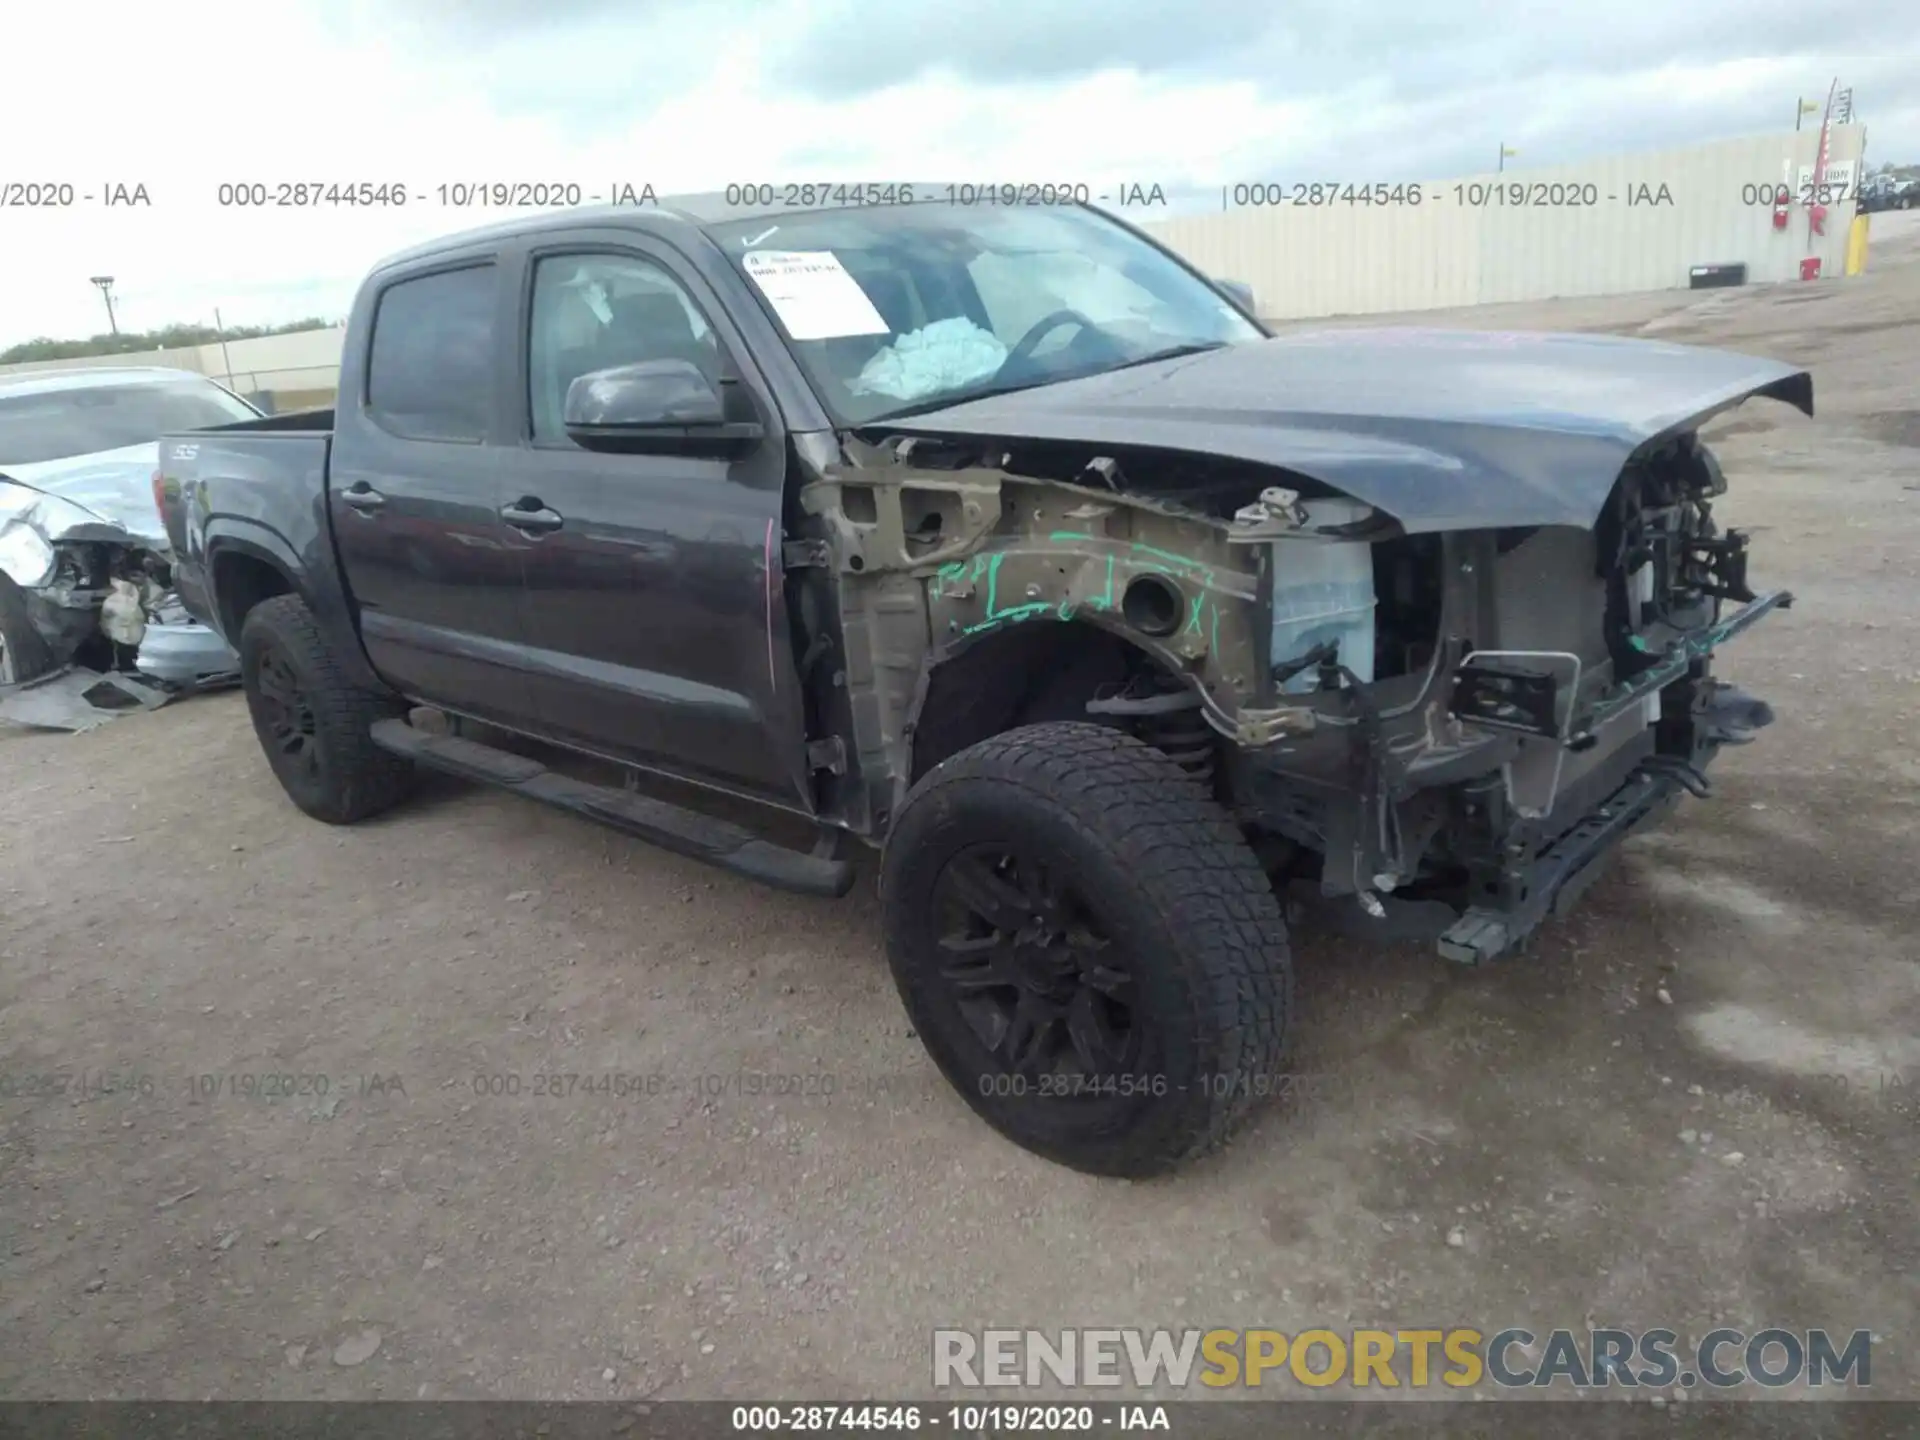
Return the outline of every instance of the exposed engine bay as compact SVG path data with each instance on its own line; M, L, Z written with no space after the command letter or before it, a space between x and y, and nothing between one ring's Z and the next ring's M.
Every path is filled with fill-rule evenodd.
M838 572L838 615L803 580L792 598L818 649L845 644L848 728L861 749L840 800L878 826L919 773L994 726L1071 717L1121 725L1174 756L1232 812L1278 879L1335 899L1363 930L1439 937L1443 953L1470 963L1500 955L1582 890L1617 839L1666 813L1681 792L1708 794L1703 767L1721 745L1743 743L1772 718L1766 705L1709 676L1710 651L1792 597L1748 588L1746 536L1718 528L1711 506L1726 487L1712 454L1688 431L1639 452L1619 475L1594 526L1545 525L1410 532L1392 516L1303 476L1237 460L1069 445L900 436L847 440L804 491L790 568L818 564Z

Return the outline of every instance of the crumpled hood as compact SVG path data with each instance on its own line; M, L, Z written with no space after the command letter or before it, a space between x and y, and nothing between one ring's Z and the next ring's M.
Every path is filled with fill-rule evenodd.
M152 478L157 462L157 442L21 466L0 463L0 480L52 497L66 504L36 504L0 482L0 526L31 509L34 523L48 541L103 540L123 542L130 538L165 553L169 548L166 533L153 501Z
M1674 344L1595 335L1380 328L1306 332L968 402L862 428L892 433L1135 446L1272 465L1310 478L1392 515L1410 532L1529 525L1593 526L1627 459L1650 442L1686 431L1752 395L1774 397L1812 415L1812 379L1806 371L1768 359Z

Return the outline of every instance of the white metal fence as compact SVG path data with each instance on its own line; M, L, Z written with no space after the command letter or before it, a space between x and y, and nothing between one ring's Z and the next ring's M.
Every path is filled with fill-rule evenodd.
M1750 283L1799 279L1803 260L1817 257L1823 278L1843 273L1852 196L1827 205L1823 234L1815 234L1802 186L1810 189L1819 137L1816 130L1737 140L1653 154L1614 157L1586 164L1467 177L1386 192L1385 204L1346 199L1343 178L1332 201L1308 185L1228 187L1223 213L1174 218L1147 227L1207 272L1251 285L1263 318L1284 319L1404 311L1687 287L1694 265L1745 264ZM1859 168L1864 129L1835 127L1829 149L1829 184L1849 184ZM1784 228L1775 228L1775 192L1785 184L1791 201Z

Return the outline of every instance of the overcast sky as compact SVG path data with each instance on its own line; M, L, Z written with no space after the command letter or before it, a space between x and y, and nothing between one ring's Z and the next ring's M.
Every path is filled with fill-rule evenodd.
M188 6L65 0L10 28L0 181L65 181L97 195L113 182L146 184L150 209L0 210L0 344L103 330L104 307L88 276L112 274L123 329L222 318L241 325L344 312L361 271L387 251L497 216L442 206L429 192L443 182L507 180L576 182L590 195L621 181L684 193L745 181L1044 180L1202 189L1236 181L1440 179L1490 170L1502 142L1519 150L1511 169L1791 128L1796 97L1822 98L1836 75L1853 90L1871 161L1920 161L1920 9L1910 0L1622 0L1555 11L1537 4L1239 0L271 0L195 0ZM414 194L405 209L256 212L218 207L221 181L401 182Z

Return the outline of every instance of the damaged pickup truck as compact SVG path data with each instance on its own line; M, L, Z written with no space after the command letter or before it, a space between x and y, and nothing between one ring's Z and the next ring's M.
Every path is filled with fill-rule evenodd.
M832 896L853 883L848 839L877 847L886 950L908 1014L938 1066L977 1112L1024 1147L1092 1173L1148 1175L1218 1144L1253 1098L1277 1088L1292 1000L1286 897L1303 889L1369 934L1428 934L1453 961L1491 961L1572 901L1621 839L1707 787L1707 762L1769 721L1767 706L1709 675L1714 649L1790 598L1749 588L1746 538L1713 518L1724 477L1695 432L1706 419L1756 395L1812 410L1810 377L1768 360L1611 338L1386 330L1270 336L1226 285L1098 210L899 203L820 210L738 210L706 196L647 209L544 215L428 245L379 266L351 313L337 410L165 438L164 512L188 600L238 643L253 722L276 777L309 815L347 824L397 803L423 765L503 786L779 886ZM753 803L747 825L648 794L659 776Z
M154 498L156 441L163 431L253 419L260 412L210 379L178 369L126 367L52 371L0 379L0 685L24 685L72 664L108 674L132 670L165 688L185 688L238 670L237 657L216 632L190 618L173 589L170 554Z

